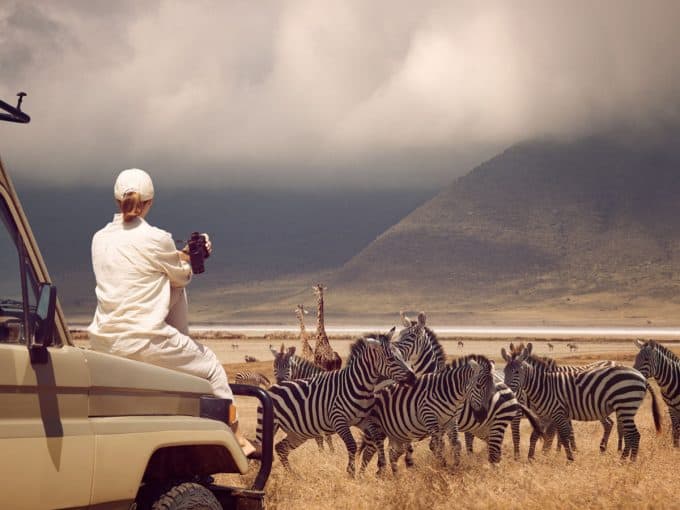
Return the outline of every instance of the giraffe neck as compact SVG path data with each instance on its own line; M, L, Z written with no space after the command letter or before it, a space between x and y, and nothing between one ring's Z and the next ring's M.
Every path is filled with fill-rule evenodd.
M306 329L304 322L304 318L302 312L298 309L296 312L296 316L298 320L300 329L301 337L303 339L307 338L307 334Z
M318 306L317 321L317 338L325 338L326 336L324 321L324 307L323 292L321 289L318 296L318 300L317 304Z

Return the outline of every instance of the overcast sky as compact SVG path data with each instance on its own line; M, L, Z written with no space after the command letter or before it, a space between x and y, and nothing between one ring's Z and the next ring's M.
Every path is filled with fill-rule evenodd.
M676 122L680 113L680 3L676 1L416 1L410 0L190 1L0 1L0 98L13 103L18 90L28 91L24 109L34 118L28 126L0 123L0 150L5 163L23 176L62 182L110 183L120 169L137 165L168 182L260 186L435 186L446 183L512 143L539 136L572 137L605 129Z

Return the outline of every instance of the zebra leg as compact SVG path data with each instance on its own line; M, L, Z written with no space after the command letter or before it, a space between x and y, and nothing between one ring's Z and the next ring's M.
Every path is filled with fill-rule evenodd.
M320 452L324 452L323 436L315 436L314 439Z
M530 460L534 459L535 455L535 449L537 441L540 436L539 432L533 429L530 437L530 441L528 455L528 459ZM548 444L548 449L550 445L545 438L544 440L544 446L543 451L546 452L547 450L545 445Z
M473 452L473 448L474 436L473 434L469 432L464 432L466 450L467 454L472 454Z
M350 477L354 478L356 473L355 460L357 450L357 446L349 427L346 423L342 422L335 424L335 430L344 442L348 453L348 458L347 471Z
M676 447L680 446L680 411L669 407L669 413L671 421L671 430L672 434L673 446Z
M522 413L518 412L513 418L511 422L511 429L513 445L514 460L520 460L520 428Z
M604 433L600 443L600 450L602 453L606 452L608 442L613 426L613 421L608 417L606 417L601 420L604 429Z
M552 420L548 420L545 426L545 431L543 441L543 452L546 453L551 449L554 438L556 434L556 429L555 424ZM538 437L540 437L538 433L535 434L534 445ZM558 440L558 442L558 452L560 445ZM534 433L532 433L532 438L534 438ZM531 442L530 445L531 448Z
M618 438L617 447L617 451L622 452L623 448L623 426L619 419L618 415L617 417L617 434Z
M443 452L443 446L442 433L434 432L431 437L429 447L432 452L444 468L446 465L446 461Z
M506 421L501 421L493 424L489 434L487 443L488 447L488 460L492 465L500 462L502 455L502 445L506 428L508 424Z
M286 437L275 445L275 450L282 464L286 470L291 471L290 465L288 460L288 456L290 452L304 443L308 439L289 432Z
M573 428L570 419L562 411L553 417L558 435L558 441L561 442L565 449L566 456L568 461L573 461L574 459L571 446L571 438L573 434Z
M405 454L405 464L407 468L410 468L414 466L413 456L414 450L413 445L412 443L408 443Z
M453 420L447 425L446 433L453 450L454 465L457 466L460 464L461 453L462 447L460 440L458 438L458 426L457 421ZM473 451L472 450L472 440L469 445L469 452ZM468 439L466 434L466 448L468 444ZM444 445L442 441L442 451L444 447Z
M632 461L636 460L639 448L640 433L638 431L634 421L634 415L628 415L624 416L622 415L618 420L623 423L624 443L624 447L622 455L622 460L627 458L630 454L630 460Z
M335 453L335 450L332 438L332 434L326 434L325 436L326 442L328 446L330 454L331 453Z
M393 474L397 475L398 467L398 461L401 456L405 452L406 446L402 443L394 442L390 439L389 448L389 459Z

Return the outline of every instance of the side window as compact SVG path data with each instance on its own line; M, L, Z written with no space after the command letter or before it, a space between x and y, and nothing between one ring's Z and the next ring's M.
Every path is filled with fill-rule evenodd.
M26 336L23 325L24 311L24 304L22 290L20 253L16 226L11 216L4 200L0 199L0 216L2 220L0 227L0 266L1 270L0 287L0 343L26 343ZM26 264L26 287L29 307L29 311L35 311L37 296L37 283L29 264Z

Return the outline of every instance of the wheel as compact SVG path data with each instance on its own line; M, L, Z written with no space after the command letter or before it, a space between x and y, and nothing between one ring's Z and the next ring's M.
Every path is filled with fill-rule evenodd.
M223 510L223 508L212 492L203 486L196 483L186 482L173 487L159 497L153 504L151 510Z

